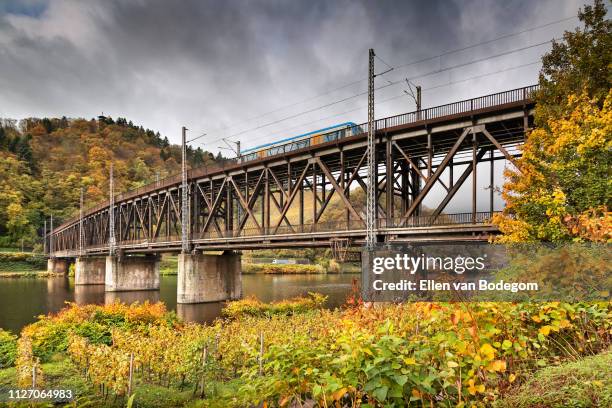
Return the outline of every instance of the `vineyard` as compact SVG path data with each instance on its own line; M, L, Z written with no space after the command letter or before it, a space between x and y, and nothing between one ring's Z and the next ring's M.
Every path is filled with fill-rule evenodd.
M135 404L139 404L139 391L149 387L183 392L184 401L197 400L199 406L251 406L265 402L266 406L290 407L302 404L324 406L398 407L403 406L489 406L541 368L605 351L610 345L612 308L610 303L569 304L557 303L477 303L467 304L419 303L373 307L360 306L334 311L315 308L280 309L280 313L253 315L251 308L259 305L251 299L234 308L231 317L209 326L181 322L160 303L137 305L77 306L72 304L55 316L45 317L24 329L17 343L16 372L20 386L30 386L35 375L37 387L43 387L47 379L43 364L62 356L88 386L87 397L96 399L96 405L120 406L125 404L129 395L135 395ZM320 297L311 295L311 305L319 306Z

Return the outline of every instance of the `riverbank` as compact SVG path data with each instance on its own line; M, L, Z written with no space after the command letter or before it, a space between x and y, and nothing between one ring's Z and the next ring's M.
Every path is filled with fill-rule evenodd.
M340 264L333 260L327 260L323 263L315 264L295 263L297 264L283 264L264 262L258 262L258 258L247 257L243 259L242 270L242 274L315 274L338 273L361 273L360 265L352 263ZM177 275L178 271L178 257L174 255L165 255L161 257L160 266L160 274L167 276Z
M349 406L428 406L444 402L452 406L491 405L513 395L541 369L570 361L580 364L584 356L595 355L610 348L611 303L586 304L540 303L536 304L480 303L473 304L417 303L370 308L364 306L332 311L321 309L315 301L309 307L268 313L264 316L238 312L209 326L182 323L161 304L89 306L80 307L72 305L55 317L41 319L23 330L17 345L16 367L0 369L0 387L29 384L33 369L46 388L73 388L79 396L79 402L90 401L97 406L122 406L131 391L138 406L211 406L238 407L264 404L268 406L332 405ZM235 310L248 310L248 301L236 302ZM134 368L130 389L130 360Z
M0 273L36 273L46 270L47 262L46 258L41 254L22 252L0 252Z
M46 278L66 276L64 274L60 274L41 270L42 271L20 272L6 272L0 271L0 279L5 278L15 279L18 278Z

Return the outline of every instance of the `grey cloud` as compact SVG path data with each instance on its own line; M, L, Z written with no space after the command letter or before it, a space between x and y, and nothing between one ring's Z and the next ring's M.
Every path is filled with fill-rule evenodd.
M554 0L530 1L318 1L120 1L33 1L23 2L11 1L11 7L0 8L0 117L52 116L93 117L103 112L116 116L125 116L178 142L180 126L185 125L194 131L206 130L216 136L230 135L365 90L365 82L224 131L223 126L310 97L367 75L367 49L373 46L387 63L397 65L574 14L580 5L579 1L558 2ZM429 106L536 82L537 66L425 92L425 104ZM365 96L240 136L245 145L254 145L283 134L311 129L348 119L358 122L365 119L363 108L347 115L316 122L320 118L364 106ZM543 40L575 25L574 21L446 57L442 60L391 72L378 80L379 84L480 57ZM425 88L535 60L546 48L539 48L464 69L420 79ZM376 108L379 116L414 109L410 99L400 98ZM402 93L401 85L379 91L378 101Z

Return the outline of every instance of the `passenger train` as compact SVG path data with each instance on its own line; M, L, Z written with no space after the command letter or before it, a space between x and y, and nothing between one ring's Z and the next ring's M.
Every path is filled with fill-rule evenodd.
M296 136L265 144L242 151L241 161L245 162L257 159L276 155L323 143L332 141L355 135L363 132L362 128L353 122L346 122Z

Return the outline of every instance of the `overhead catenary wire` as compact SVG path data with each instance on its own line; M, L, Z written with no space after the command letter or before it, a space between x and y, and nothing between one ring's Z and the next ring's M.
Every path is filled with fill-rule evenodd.
M558 39L554 38L549 40L513 49L496 54L466 62L434 70L428 72L394 81L388 81L388 83L374 89L377 90L384 89L402 83L407 79L411 81L416 79L434 75L482 62L492 59L497 58L548 44ZM258 126L241 131L225 137L230 138L242 135L246 133L261 129L291 119L345 102L360 96L366 95L368 91L357 93L338 100L284 117ZM207 142L210 143L220 141L223 137Z
M443 84L422 88L423 92L442 88L461 83L468 82L473 80L506 72L542 63L539 60L503 69L458 80L454 80ZM358 107L311 121L279 130L278 132L281 133L316 123L321 121L330 119L341 116L361 110L365 109L368 107L364 105ZM391 101L406 97L406 93L402 93L388 98L382 99L374 104L378 106ZM272 138L281 136L279 133L271 136L268 135L254 138L251 138L251 141L263 139L263 137Z
M395 67L397 69L415 65L478 47L496 42L505 39L517 36L546 27L572 20L577 19L577 14L560 19L548 22L543 24L530 27L522 30L510 33L490 39L446 51L436 55L417 60L410 61ZM343 85L331 89L319 94L300 100L291 103L271 110L233 123L222 127L216 130L221 130L230 129L245 123L262 118L271 114L311 101L357 84L366 81L368 77L363 78L349 82ZM391 66L377 56L384 64L390 67Z

